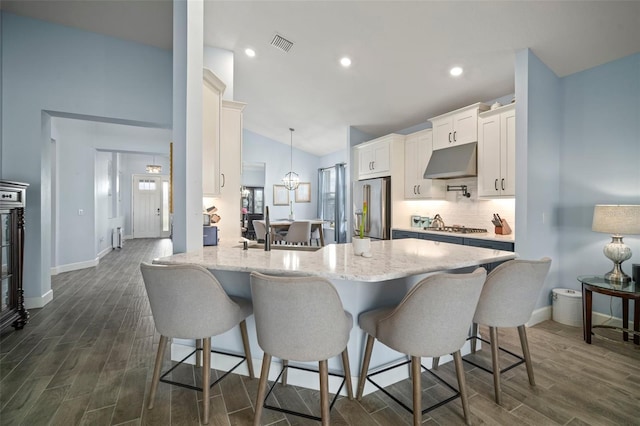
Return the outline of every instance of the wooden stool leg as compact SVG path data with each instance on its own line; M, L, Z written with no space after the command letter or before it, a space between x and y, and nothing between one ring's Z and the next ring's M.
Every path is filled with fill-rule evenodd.
M412 381L413 397L413 426L419 426L422 421L421 396L422 398L421 379L421 357L412 356L411 359Z
M471 425L471 416L468 399L465 376L462 359L460 351L458 351L453 354L457 378L461 399L465 421L467 425Z
M500 378L499 351L498 335L497 331L497 327L490 327L490 334L493 372L494 382L494 386L495 400L498 405L502 404L501 403L501 391Z
M196 351L195 356L196 354L195 366L197 367L201 367L202 365L202 339L196 339L195 343Z
M531 386L535 386L535 382L532 362L530 353L528 343L525 326L522 325L517 327L519 334L522 349L527 371L528 376L529 380Z
M243 344L248 369L250 378L254 379L255 378L253 365L250 348L247 330L246 323L245 319L239 323L240 327Z
M288 385L287 384L288 366L288 360L282 360L283 371L281 380L281 384L284 386Z
M343 368L345 376L345 384L347 388L348 398L353 401L353 393L351 376L349 362L348 351L346 347L342 354L342 358Z
M330 426L330 415L328 385L328 364L327 360L319 361L320 387L321 416L322 420L322 426Z
M207 338L204 338L202 342L203 344L202 356L203 360L202 371L203 417L202 423L207 425L209 421L210 393L210 385L211 363L211 337Z
M154 401L161 372L165 350L168 339L166 336L161 336L159 342L156 358L149 397L148 404L148 409L152 409L154 405Z
M476 337L478 336L478 324L474 322L471 327L471 336L473 337L470 342L471 349L471 353L475 353L476 351L477 341Z
M367 374L371 357L371 354L375 339L372 335L367 335L367 339L363 361L360 375L359 380L357 392L356 396L357 400L361 400L363 393Z
M253 426L260 426L260 422L266 393L267 381L269 373L271 360L271 355L264 353L257 395L255 407Z

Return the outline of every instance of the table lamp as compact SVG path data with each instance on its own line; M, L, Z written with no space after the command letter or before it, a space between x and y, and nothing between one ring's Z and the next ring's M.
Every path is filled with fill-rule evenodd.
M596 205L594 209L592 228L593 231L612 234L612 241L608 244L604 246L603 252L607 258L613 261L614 265L613 269L604 276L605 280L617 283L627 283L631 280L629 276L622 271L621 266L622 262L631 258L631 248L624 244L622 234L640 234L640 205Z

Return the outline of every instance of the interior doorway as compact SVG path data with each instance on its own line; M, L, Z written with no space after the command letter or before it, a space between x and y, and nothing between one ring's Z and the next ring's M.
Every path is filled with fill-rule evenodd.
M164 175L133 175L132 196L133 197L132 208L133 238L164 238L170 236L169 192L169 177Z

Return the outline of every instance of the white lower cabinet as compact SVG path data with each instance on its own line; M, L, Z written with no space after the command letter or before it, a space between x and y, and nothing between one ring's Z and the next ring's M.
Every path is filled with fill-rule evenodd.
M405 183L404 190L404 199L423 199L444 198L445 194L444 187L444 182L436 180L422 178L432 153L433 137L433 133L431 129L427 129L405 136L404 176Z
M516 141L515 104L511 104L489 111L480 114L478 125L478 196L490 198L501 197L515 197L515 157Z

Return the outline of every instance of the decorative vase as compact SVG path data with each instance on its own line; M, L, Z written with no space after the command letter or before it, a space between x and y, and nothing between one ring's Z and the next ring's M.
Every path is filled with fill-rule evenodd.
M291 221L295 220L295 216L294 213L290 213L288 217L289 220Z
M370 253L370 246L371 240L367 237L361 238L356 236L352 238L353 251L355 255L362 255L366 253Z

